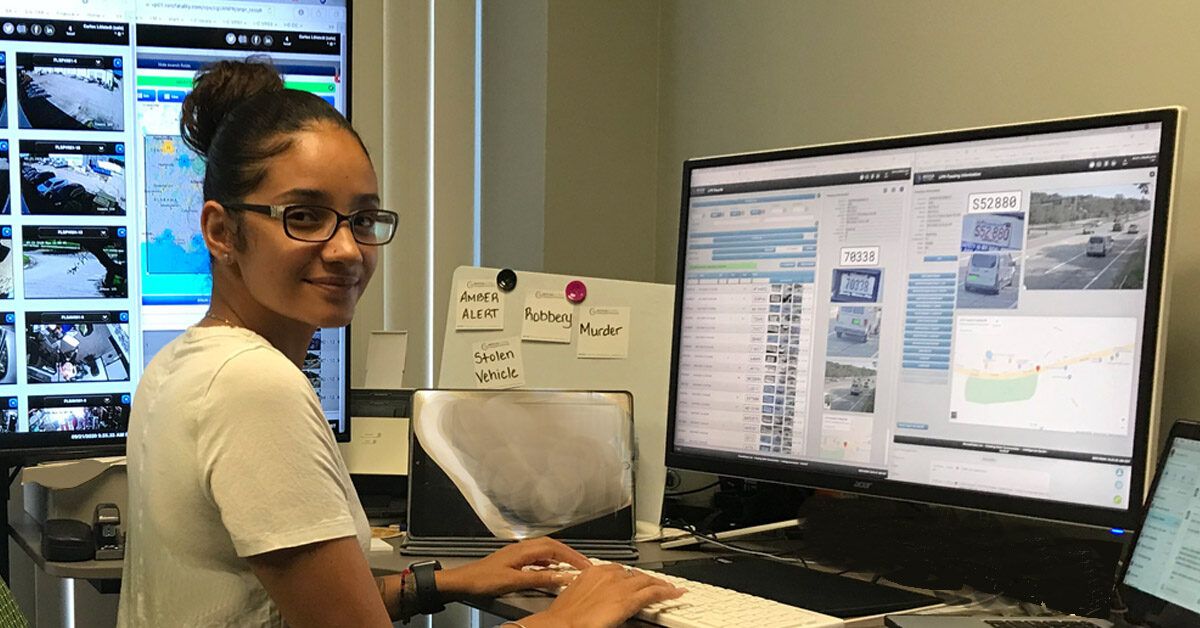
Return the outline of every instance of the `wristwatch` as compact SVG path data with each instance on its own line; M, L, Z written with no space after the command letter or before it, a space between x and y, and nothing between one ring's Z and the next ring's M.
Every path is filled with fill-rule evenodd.
M433 560L411 563L408 568L413 575L415 583L418 613L425 615L441 612L445 607L436 586L435 572L442 569L440 562Z

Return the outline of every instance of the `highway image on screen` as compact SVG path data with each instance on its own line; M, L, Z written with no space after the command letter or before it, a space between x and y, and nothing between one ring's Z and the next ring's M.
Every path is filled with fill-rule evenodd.
M125 298L128 294L128 284L126 256L126 229L122 227L79 227L25 226L23 230L24 244L23 269L25 298Z
M847 412L874 413L877 366L875 360L828 359L825 364L824 394L825 398L825 409L834 411Z
M1100 317L961 317L956 322L950 408L950 422L1015 428L1124 435L1128 433L1135 364L1136 319Z
M1033 290L1082 289L1142 289L1145 283L1144 272L1151 216L1151 182L1144 183L1030 192L1030 221L1024 286Z
M37 54L33 53L17 53L18 120L20 128L67 130L87 130L120 131L124 129L123 73L121 57Z

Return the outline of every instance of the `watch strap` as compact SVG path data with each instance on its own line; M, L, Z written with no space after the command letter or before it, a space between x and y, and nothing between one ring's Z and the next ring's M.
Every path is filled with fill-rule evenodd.
M419 614L427 615L439 612L445 608L437 589L435 572L442 568L438 561L431 560L414 563L409 566L415 582L417 605L417 610Z

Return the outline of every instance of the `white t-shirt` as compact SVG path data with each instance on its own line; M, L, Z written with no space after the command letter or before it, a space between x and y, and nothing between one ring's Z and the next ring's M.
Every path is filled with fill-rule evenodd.
M202 626L284 626L278 611L244 557L354 535L366 552L370 545L370 529L316 395L304 374L263 338L249 330L227 327L193 327L161 350L147 368L135 393L128 434L129 522L118 623L121 627Z

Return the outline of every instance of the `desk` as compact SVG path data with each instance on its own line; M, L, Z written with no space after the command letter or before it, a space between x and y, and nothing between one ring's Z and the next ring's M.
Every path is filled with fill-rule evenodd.
M46 561L41 554L41 528L33 518L23 511L20 516L14 516L10 524L14 540L43 572L50 576L86 580L101 593L114 593L119 590L122 566L120 561L102 561L62 562ZM465 605L504 619L516 619L547 609L555 598L539 591L523 591L495 598L473 598L462 601ZM652 568L664 562L714 556L719 553L702 550L662 550L657 542L638 543L640 556L637 562ZM372 551L367 554L369 565L376 576L399 573L410 563L427 557L404 556L394 549L390 551ZM446 567L454 567L470 562L474 558L434 556ZM882 619L878 616L854 621L855 625L882 625ZM655 625L638 620L631 620L623 624L628 627L646 628ZM394 548L400 542L398 537L387 541Z
M13 539L32 560L38 568L50 576L86 580L102 593L114 593L119 591L122 563L116 560L104 561L58 562L45 560L41 553L41 527L28 513L22 512L20 516L13 516L10 526ZM463 601L466 605L505 619L516 619L547 609L555 597L536 591L528 591L510 594L497 598L475 598ZM410 563L424 558L401 555L398 550L388 551L372 551L367 554L370 567L376 576L399 573ZM657 542L639 544L640 563L655 564L665 561L711 556L710 552L687 550L661 550ZM453 567L468 563L475 559L462 557L430 557L438 559L445 567ZM646 628L652 624L632 619L625 626ZM398 537L389 541L394 547L400 541Z

